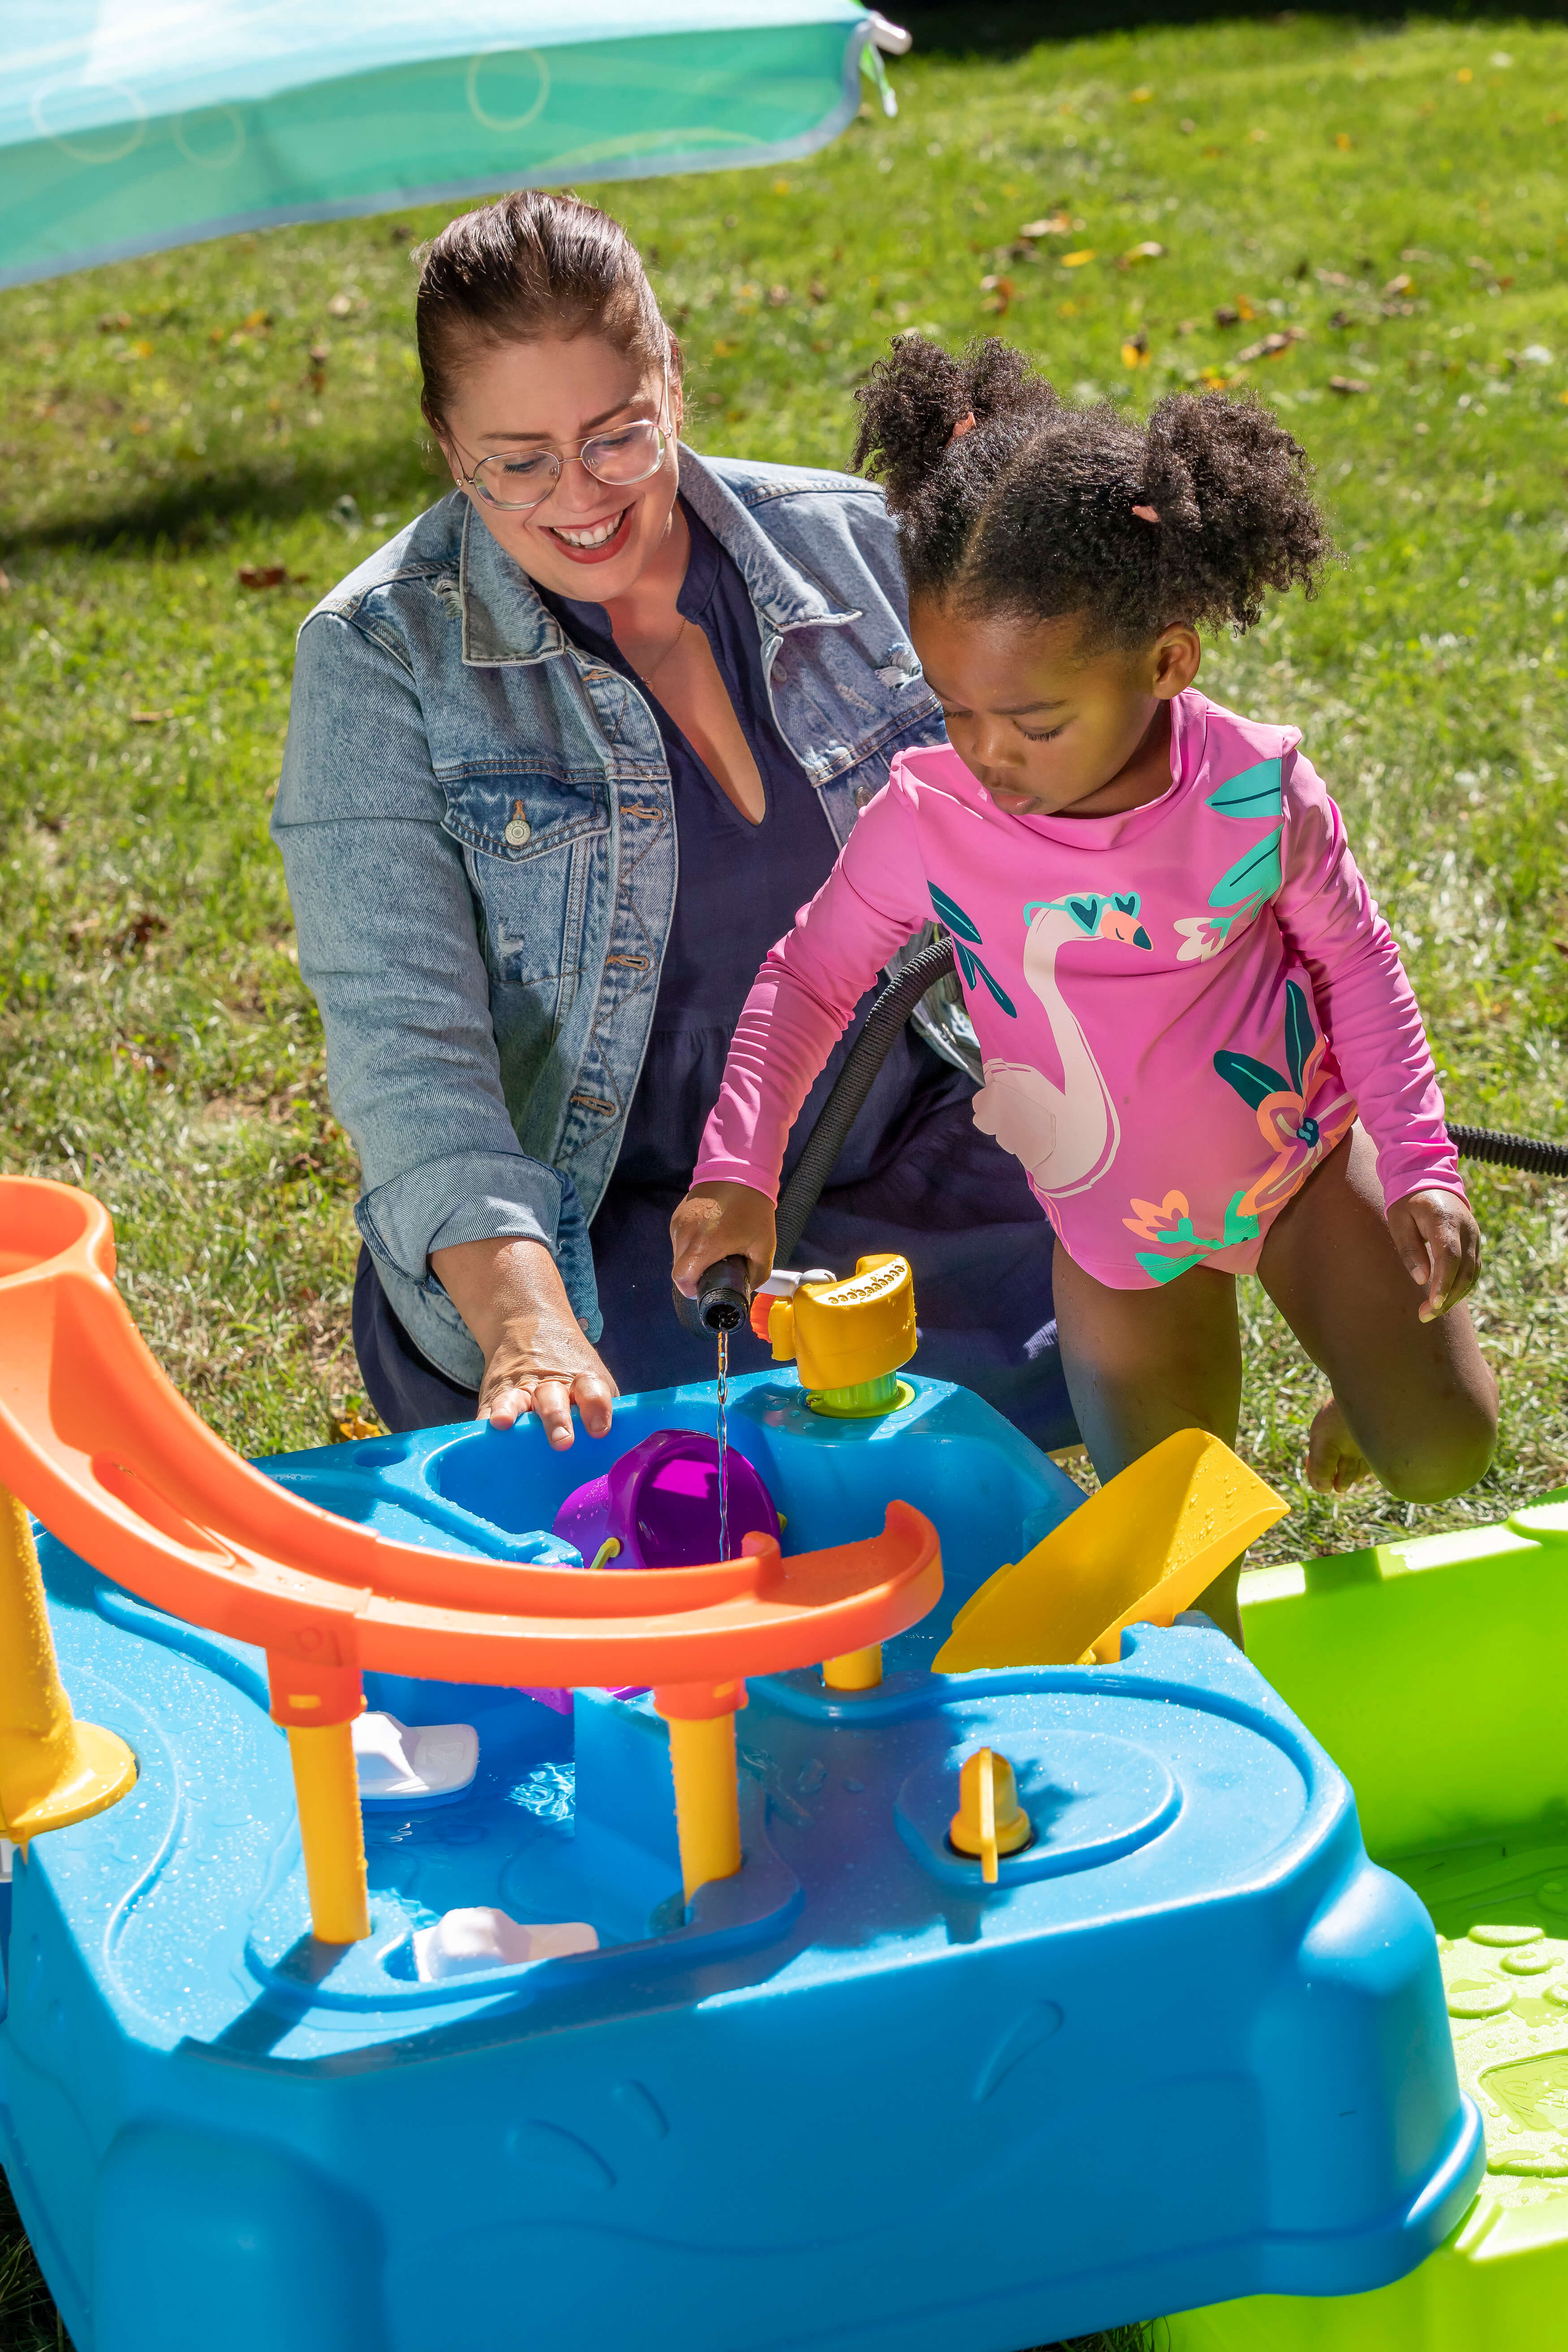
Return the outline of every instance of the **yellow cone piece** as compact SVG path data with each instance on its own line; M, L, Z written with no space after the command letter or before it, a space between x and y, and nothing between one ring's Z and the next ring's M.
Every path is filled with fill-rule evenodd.
M115 1732L76 1720L60 1680L28 1514L16 1497L0 1486L0 1832L25 1850L32 1835L69 1825L110 1807L131 1790L138 1775L135 1755Z
M960 1805L950 1824L949 1842L958 1853L980 1857L984 1883L998 1883L998 1855L1015 1853L1028 1843L1033 1834L1033 1822L1017 1799L1016 1778L1010 1759L988 1748L979 1748L963 1762L960 1777Z
M942 1673L1079 1662L1089 1651L1103 1662L1119 1657L1121 1629L1137 1621L1169 1626L1252 1541L1286 1514L1289 1507L1222 1442L1202 1431L1177 1432L1138 1460L1089 1498L1019 1561L1000 1569L958 1612L949 1639L932 1664Z
M288 1731L313 1935L323 1943L348 1944L366 1938L371 1932L361 1801L350 1722L306 1727L289 1726Z

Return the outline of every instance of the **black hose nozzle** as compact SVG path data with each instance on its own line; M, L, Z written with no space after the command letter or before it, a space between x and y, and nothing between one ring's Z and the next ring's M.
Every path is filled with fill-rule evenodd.
M751 1296L748 1264L742 1255L731 1255L710 1266L701 1277L696 1297L689 1297L672 1286L672 1297L677 1314L683 1327L695 1335L718 1335L734 1331L749 1320Z

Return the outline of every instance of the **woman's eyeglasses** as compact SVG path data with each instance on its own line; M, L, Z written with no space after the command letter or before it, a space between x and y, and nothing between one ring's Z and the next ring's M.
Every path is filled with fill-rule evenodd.
M565 458L574 455L593 478L610 487L628 487L652 476L662 464L668 442L662 424L652 420L637 420L586 439L574 451L498 452L482 458L464 478L465 485L492 505L509 510L527 510L545 501L559 481ZM666 368L660 415L667 411L668 381Z

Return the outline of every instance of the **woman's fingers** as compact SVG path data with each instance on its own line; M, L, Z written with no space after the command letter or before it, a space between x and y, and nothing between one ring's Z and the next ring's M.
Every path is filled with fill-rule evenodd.
M553 1449L563 1450L574 1443L573 1409L575 1404L588 1434L604 1437L610 1430L616 1387L605 1374L536 1374L525 1382L516 1380L504 1381L488 1400L481 1399L479 1417L489 1419L492 1427L504 1432L531 1412L538 1417Z

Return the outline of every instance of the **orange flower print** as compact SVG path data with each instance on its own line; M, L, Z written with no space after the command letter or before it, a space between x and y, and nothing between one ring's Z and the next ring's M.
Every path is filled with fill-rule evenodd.
M1264 1142L1275 1153L1271 1164L1241 1196L1240 1213L1260 1218L1275 1211L1297 1191L1310 1171L1333 1149L1353 1122L1356 1104L1342 1088L1330 1099L1313 1101L1315 1081L1327 1049L1326 1040L1317 1035L1305 992L1294 981L1287 983L1286 1047L1289 1078L1251 1056L1223 1050L1213 1057L1216 1072L1255 1108Z
M1165 1193L1163 1202L1156 1204L1133 1197L1131 1206L1136 1214L1122 1220L1124 1226L1140 1238L1152 1244L1159 1242L1173 1232L1183 1221L1191 1218L1187 1198L1179 1190Z

